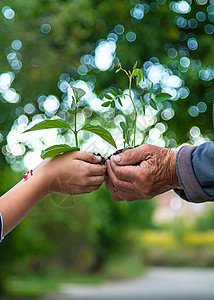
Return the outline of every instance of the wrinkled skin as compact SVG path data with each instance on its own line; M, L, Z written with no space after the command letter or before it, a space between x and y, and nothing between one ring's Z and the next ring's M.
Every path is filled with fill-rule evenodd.
M165 148L148 144L145 144L136 148L128 150L118 155L111 156L110 160L107 160L107 175L105 181L105 185L110 192L112 197L116 201L132 201L144 199L150 199L157 195L165 192L174 188L181 188L176 171L176 152ZM137 163L140 165L133 165Z

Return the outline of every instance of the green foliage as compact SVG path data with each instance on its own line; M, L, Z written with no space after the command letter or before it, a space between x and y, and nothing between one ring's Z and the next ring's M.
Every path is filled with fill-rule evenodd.
M36 131L34 130L49 129L57 128L60 129L71 129L71 127L69 123L61 119L56 119L58 120L45 120L35 125L31 128L25 131L25 132Z
M73 87L72 89L74 93L75 97L76 103L79 102L82 97L86 94L85 91L79 88L75 88Z
M103 94L105 97L106 98L109 100L113 100L113 97L108 94L103 92ZM117 96L117 95L116 94L116 96Z
M108 107L117 103L122 106L123 91L127 86L126 78L120 75L120 68L115 72L114 67L120 62L128 69L138 68L145 71L144 62L155 65L159 63L169 68L169 73L180 77L185 86L188 96L177 101L156 102L152 97L156 89L155 83L148 91L150 95L150 105L155 104L163 109L171 108L176 116L168 120L163 119L162 114L157 114L157 121L164 123L167 129L163 136L167 141L174 139L177 144L185 142L189 139L189 129L193 126L198 126L202 133L212 138L213 134L211 116L214 93L211 77L202 77L212 71L214 47L213 36L205 31L207 25L212 25L212 15L208 13L209 0L203 6L192 0L190 12L183 14L172 10L175 1L167 1L163 4L153 1L127 1L124 6L124 0L83 0L79 1L41 0L9 0L0 2L0 10L7 5L15 11L15 18L7 20L1 12L0 17L0 49L1 59L0 74L10 71L16 76L10 86L21 96L17 103L9 103L4 97L4 92L0 91L0 153L0 188L1 194L5 192L21 178L8 167L8 163L17 159L9 153L5 161L5 146L7 142L7 135L13 125L17 124L19 117L24 115L31 121L35 115L43 114L46 118L50 118L39 101L40 96L55 95L60 101L60 108L55 114L58 121L64 115L62 91L58 87L62 77L67 75L70 84L80 79L95 86L94 92L98 95L108 86L113 99L109 100ZM95 255L107 260L103 254L109 246L109 254L114 244L118 242L117 238L126 238L128 229L132 226L150 226L153 202L123 203L112 203L108 193L94 193L88 202L84 201L72 209L61 209L49 201L42 201L14 231L7 236L1 245L0 258L0 281L2 282L12 270L21 277L24 272L35 272L41 275L44 268L50 268L54 265L82 267L88 269L96 260ZM113 36L117 37L115 58L108 72L102 72L93 64L84 63L85 55L89 55L93 62L95 50L100 41L111 40ZM199 223L201 229L213 228L211 208ZM144 11L142 19L138 19L132 16L135 8L140 3L149 9ZM206 105L205 112L201 111L195 116L190 116L189 109L193 106L197 108L201 101ZM193 50L188 49L188 41L191 37L196 39L199 48ZM15 50L10 43L18 39L23 43L21 49ZM179 250L180 259L188 259L192 253L184 253L182 246ZM41 31L42 24L50 24L51 30L47 35ZM207 16L203 22L196 21L197 13L201 11ZM145 99L141 94L138 99L142 104L141 114L145 115ZM136 39L132 42L128 42L127 35L130 31L136 33ZM34 104L35 110L32 114L23 109L28 104ZM188 58L190 63L188 67L182 67L181 58ZM129 135L133 130L132 122L125 120ZM189 25L180 28L176 22L181 18ZM117 35L115 25L123 25L124 32ZM20 70L13 69L17 59L21 61L22 66ZM105 128L105 115L97 115L98 119ZM79 72L79 65L87 68L86 74ZM82 97L71 109L80 108ZM196 252L194 258L197 263L198 257L207 254ZM139 85L141 73L133 78ZM195 28L189 26L194 18L197 24ZM15 56L15 61L9 60L10 53ZM145 135L147 135L152 125L146 129ZM161 263L165 257L160 257ZM118 94L117 98L113 90ZM168 252L165 258L169 258Z
M170 100L172 96L170 94L166 93L160 93L156 95L155 96L155 100L159 102L161 102L165 101Z
M49 147L44 150L42 150L41 157L43 159L47 158L48 157L53 157L57 155L69 152L76 151L80 151L80 148L76 147L71 147L65 144L60 144L62 145L56 145Z
M153 84L151 85L150 94L150 100L146 102L143 99L141 95L142 91L138 94L138 97L132 95L132 88L133 78L137 77L136 85L139 86L140 82L145 79L143 73L141 69L137 68L137 60L133 67L132 72L127 70L123 69L121 63L119 63L116 73L119 71L123 71L128 78L129 85L128 88L129 91L127 95L130 99L132 104L134 113L134 118L133 116L134 121L130 129L133 130L133 141L130 140L130 130L128 122L124 123L125 122L120 122L120 126L123 132L124 148L126 148L126 145L134 147L136 146L135 139L136 141L137 125L136 127L137 122L137 118L139 113L139 110L142 109L145 116L145 105L148 104L153 108L158 111L158 107L155 101L159 102L163 102L171 99L171 95L167 93L159 93L155 95L154 100L152 95L153 93ZM113 95L112 96L104 92L103 93L104 97L112 101L107 101L102 104L103 107L108 107L111 105L112 108L115 108L115 102L117 99L121 106L121 111L123 111L122 108L123 107L122 102L124 98L115 91L109 88L109 92ZM141 105L137 107L136 101L139 100Z
M20 257L20 253L17 246L16 239L16 235L14 231L12 231L10 235L7 236L1 244L0 247L0 266L1 264L0 271L0 295L3 295L5 291L5 286L7 278L7 274L11 274L11 268L13 268L15 263L19 258ZM8 165L7 165L3 168L1 168L0 177L0 195L4 194L5 193L16 184L19 179L21 178L20 174L14 173Z
M93 53L98 41L106 38L109 33L114 32L115 25L120 24L124 26L124 33L120 35L117 44L117 57L127 68L131 68L137 59L139 66L153 57L157 57L161 63L170 67L173 72L181 77L190 91L190 95L185 101L181 100L171 104L177 116L168 121L169 132L174 131L178 143L186 142L188 129L195 125L200 126L202 130L212 130L212 125L209 116L212 108L213 90L210 80L202 80L199 76L199 72L208 69L212 64L213 42L212 35L206 34L205 29L206 25L210 24L209 16L202 22L198 22L197 27L193 28L189 27L183 28L176 25L177 17L184 17L186 21L194 19L198 12L202 11L206 16L209 2L203 5L199 5L193 0L191 4L191 11L187 14L176 14L168 5L173 1L168 1L162 5L148 2L148 12L145 11L142 19L136 19L130 14L138 3L129 1L125 6L121 0L111 1L95 1L83 0L78 2L74 1L64 1L16 0L7 2L15 12L15 20L6 20L2 13L0 19L2 29L0 34L1 42L0 48L1 54L1 72L13 71L6 58L5 53L9 53L14 51L11 46L13 40L20 39L23 46L18 52L21 56L22 67L19 72L15 72L16 78L11 86L22 95L21 102L11 104L4 101L1 105L0 117L2 129L8 132L15 119L19 116L17 113L19 108L30 102L35 103L36 113L41 113L37 100L39 95L47 95L51 93L60 98L61 93L57 86L57 81L61 74L66 73L76 80L79 79L78 68L80 64L80 60L83 55ZM93 68L80 78L87 81L96 74L96 89L97 93L114 82L114 87L125 87L127 82L121 77L116 77L114 71L95 73ZM201 113L193 118L187 111L192 106L196 106L201 101L205 101L208 107L207 114ZM189 34L195 36L199 47L193 51L188 50L187 44ZM191 63L188 68L182 69L179 62L182 57L189 57ZM134 42L130 42L126 39L126 35L129 31L134 32L137 37ZM41 28L42 24L50 24L52 30L47 34L42 33ZM168 54L173 48L178 55L171 58ZM1 2L1 10L5 6L5 2Z
M88 124L84 125L80 130L79 128L79 132L81 130L85 130L96 134L101 137L101 138L105 140L116 148L116 144L113 138L109 132L105 129L98 125L96 126Z
M203 213L199 216L197 217L196 222L196 229L198 230L205 231L210 230L214 230L214 219L213 217L214 209L212 205L210 207L210 205L205 209L204 209Z
M85 91L79 88L76 88L72 87L72 89L74 93L73 102L74 100L76 105L75 105L73 109L69 110L70 111L66 113L73 112L74 114L74 121L75 119L74 129L72 129L71 125L66 121L61 119L53 120L46 120L39 123L35 125L31 128L25 131L26 132L44 129L70 129L73 133L75 137L76 145L76 147L71 147L68 145L54 145L42 151L41 157L44 159L48 157L54 157L54 156L68 152L75 151L79 151L80 149L78 146L80 142L77 135L79 131L86 131L91 132L96 134L108 142L116 148L116 144L113 138L109 132L105 129L98 125L96 126L88 124L84 125L81 129L77 129L77 124L76 120L77 114L77 106L79 103L81 99L85 94Z
M0 279L7 278L7 274L11 274L11 266L13 269L13 275L22 278L30 274L42 277L46 274L58 269L89 272L96 271L100 271L110 259L116 255L123 255L125 250L128 251L132 246L129 241L129 230L140 230L151 227L152 221L152 213L154 209L154 202L140 201L133 203L119 203L113 202L110 198L110 194L103 185L99 190L88 195L83 195L78 205L66 208L61 207L54 202L51 195L42 200L13 232L9 234L1 245L1 250L0 261L1 259ZM1 273L7 266L7 271ZM72 195L69 202L73 202Z

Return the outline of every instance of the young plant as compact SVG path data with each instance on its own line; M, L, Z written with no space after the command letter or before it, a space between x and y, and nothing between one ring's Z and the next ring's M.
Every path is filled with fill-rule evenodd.
M72 151L80 151L79 144L78 133L81 131L87 131L96 134L116 148L116 144L113 138L109 132L105 129L99 125L95 125L87 124L80 128L77 128L77 109L85 93L81 88L72 88L74 96L72 96L72 104L70 112L72 112L74 116L74 124L71 124L65 120L61 119L49 120L45 120L35 125L31 128L24 132L29 132L44 129L67 129L71 131L74 135L75 139L75 146L70 146L66 144L54 145L42 151L41 157L44 159L48 157L53 157L57 155Z
M120 122L120 126L123 132L124 148L129 147L135 147L136 145L137 120L138 115L141 108L144 115L145 115L145 105L148 104L157 111L158 109L157 102L162 102L170 99L171 95L167 93L159 93L154 96L153 89L153 83L151 86L149 96L149 100L145 102L141 95L136 99L132 92L132 87L134 79L136 79L136 85L140 87L140 82L145 79L142 71L137 66L137 61L133 67L132 71L128 71L122 68L121 64L119 64L116 73L120 72L120 71L124 72L128 79L128 94L123 94L122 90L118 88L118 92L112 89L109 89L110 94L103 92L104 97L108 100L101 105L104 107L110 107L115 108L115 101L119 101L118 102L122 108L123 106L123 102L125 98L124 96L128 96L131 101L134 114L133 120L130 125L130 118L123 114L125 118L126 122ZM131 142L131 132L133 132L133 138Z

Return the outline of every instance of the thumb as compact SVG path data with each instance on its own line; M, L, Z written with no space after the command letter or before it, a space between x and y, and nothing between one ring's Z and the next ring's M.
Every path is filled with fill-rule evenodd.
M94 164L101 162L101 160L102 160L100 156L97 156L90 152L77 152L76 155L75 159L76 158L77 160L81 160L89 163L96 163Z
M153 152L152 149L147 149L152 145L148 145L144 144L146 145L139 146L135 148L127 150L120 154L116 155L115 154L112 158L115 164L116 163L118 165L132 165L140 162L144 160Z

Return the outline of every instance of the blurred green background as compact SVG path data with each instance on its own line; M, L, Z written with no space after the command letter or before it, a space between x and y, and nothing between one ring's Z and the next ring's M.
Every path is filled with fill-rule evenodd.
M101 93L109 87L127 89L126 78L120 74L115 74L115 68L120 61L125 69L131 69L136 61L144 73L146 80L143 92L145 100L152 82L155 90L160 89L173 95L173 101L159 105L159 114L147 107L146 118L139 120L138 127L140 132L138 136L139 143L146 142L174 149L185 142L196 145L213 139L212 114L212 103L214 96L213 80L214 76L213 62L214 44L213 36L214 0L179 1L97 0L13 0L0 2L0 170L0 194L4 193L23 177L23 172L40 162L40 152L46 145L65 142L72 144L73 140L66 132L58 131L52 133L27 136L21 134L27 126L44 119L56 116L64 118L69 107L69 85L74 84L84 89L87 93L83 109L79 108L79 123L90 122L102 125L118 135L117 126L121 116L118 108L108 110L100 106ZM36 296L59 288L60 282L72 282L93 283L111 279L118 279L136 276L144 271L146 265L200 266L214 267L214 223L213 218L214 208L209 204L199 205L189 204L169 194L150 201L140 201L133 203L115 203L103 185L99 191L77 199L49 196L40 203L19 226L8 235L0 247L0 295L8 294L22 297ZM82 135L82 148L106 155L112 153L113 149L90 134ZM115 140L120 146L120 135ZM73 205L75 199L78 203Z

